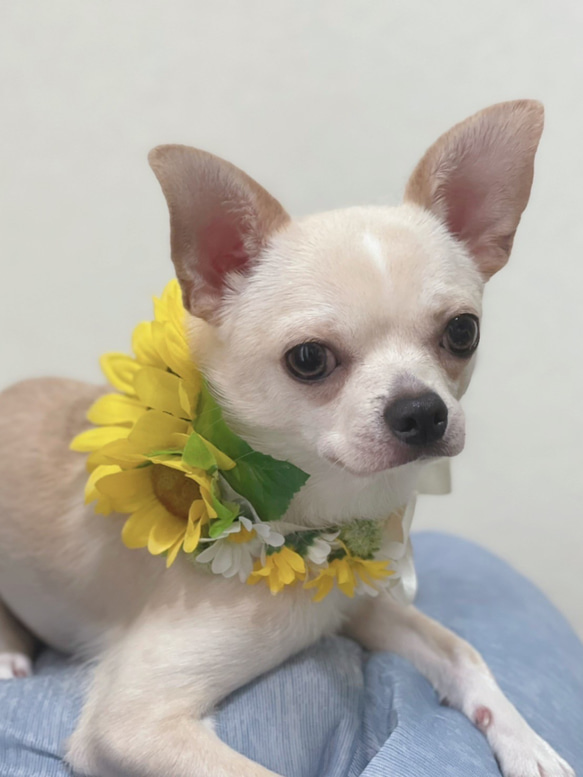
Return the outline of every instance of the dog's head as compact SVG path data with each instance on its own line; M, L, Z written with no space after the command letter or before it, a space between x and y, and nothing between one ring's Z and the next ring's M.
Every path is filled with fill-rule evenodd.
M345 473L364 477L428 457L456 455L464 445L464 419L459 400L467 388L477 351L483 284L506 263L531 188L534 156L542 130L543 112L538 102L520 101L490 107L451 129L426 152L407 185L404 204L397 207L361 207L325 213L297 221L291 220L279 203L243 172L212 155L183 146L162 146L151 152L150 162L162 186L170 209L172 254L187 310L204 324L192 322L196 358L217 393L230 421L255 447L290 460L314 475L322 462Z

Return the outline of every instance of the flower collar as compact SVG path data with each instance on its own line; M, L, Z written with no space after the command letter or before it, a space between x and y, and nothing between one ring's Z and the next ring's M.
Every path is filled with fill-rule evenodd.
M77 435L70 445L73 450L86 453L89 476L85 491L86 503L94 502L98 514L122 513L128 515L122 529L122 539L127 548L147 548L153 555L164 555L169 568L181 552L212 572L250 584L265 583L273 595L294 584L315 590L314 601L324 599L335 587L351 598L357 591L375 595L381 587L390 587L402 579L398 563L407 556L408 522L402 509L383 522L360 519L346 525L318 530L292 526L281 521L295 493L306 483L308 475L288 462L278 460L254 450L227 426L221 411L192 360L185 335L185 312L178 283L172 280L154 304L154 321L140 323L133 332L132 345L135 356L109 352L101 358L101 368L115 392L102 395L90 408L86 417L94 427ZM396 519L398 537L383 547L383 530ZM386 559L375 559L381 548Z

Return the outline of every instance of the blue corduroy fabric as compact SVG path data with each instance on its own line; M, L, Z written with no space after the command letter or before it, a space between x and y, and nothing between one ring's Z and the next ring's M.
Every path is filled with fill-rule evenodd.
M407 661L388 653L368 655L351 641L337 636L322 641L236 693L223 703L216 717L217 733L231 746L286 777L492 777L499 777L499 770L483 736L459 712L439 705L430 686ZM424 533L413 536L420 584L417 606L468 639L482 652L506 693L532 725L583 775L583 646L561 615L532 584L486 550L462 539L437 533ZM65 738L73 731L91 671L48 651L39 658L33 679L0 682L0 777L63 777L69 773L60 759Z

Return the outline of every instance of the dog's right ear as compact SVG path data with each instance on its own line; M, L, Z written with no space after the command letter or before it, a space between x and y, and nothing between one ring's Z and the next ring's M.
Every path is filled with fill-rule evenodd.
M528 202L533 176L534 158L543 128L543 106L533 100L519 100L494 105L472 116L449 130L430 147L411 176L406 189L405 200L418 204L437 215L453 235L465 243L486 281L507 262L522 213Z
M258 184L235 166L206 152L180 145L165 145L154 148L149 155L149 162L161 186L169 207L171 235L171 253L177 276L181 286L185 308L192 314L210 321L216 318L225 292L229 287L234 274L244 274L250 271L273 233L289 221L289 217L281 205Z

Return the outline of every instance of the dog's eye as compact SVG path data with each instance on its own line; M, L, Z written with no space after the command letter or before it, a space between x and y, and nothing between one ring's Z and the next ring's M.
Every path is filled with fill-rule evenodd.
M472 314L462 314L455 317L448 322L444 335L444 338L441 344L454 355L463 358L467 358L473 354L477 347L479 342L479 322L477 317Z
M286 366L292 376L303 381L315 381L320 380L330 375L337 365L337 360L332 351L326 346L317 342L305 342L290 349L285 355Z

